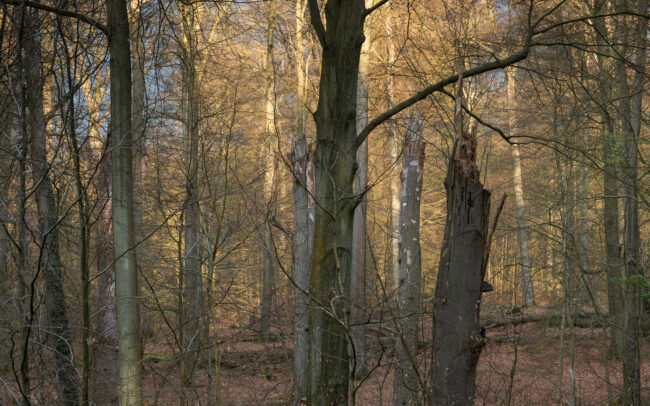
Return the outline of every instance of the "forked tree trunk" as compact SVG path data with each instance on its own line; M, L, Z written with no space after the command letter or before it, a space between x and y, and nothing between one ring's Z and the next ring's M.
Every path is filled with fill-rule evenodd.
M25 80L32 85L27 87L26 97L29 114L29 128L31 135L31 154L33 183L36 185L35 196L38 211L40 235L40 247L43 252L39 266L43 272L45 292L45 302L48 318L47 341L52 343L54 359L57 371L56 378L60 404L73 405L79 402L79 383L74 365L74 361L62 276L63 265L59 250L59 228L56 198L54 194L47 151L46 134L46 124L43 108L43 88L41 50L41 35L39 30L38 11L28 10L25 15L25 22L26 31L24 47L26 54Z
M262 334L267 340L271 324L273 302L275 290L275 272L274 261L275 255L273 247L271 224L271 217L275 216L276 196L276 179L277 165L274 145L276 144L275 117L275 98L274 45L276 18L276 0L272 0L268 5L267 16L267 47L265 72L266 90L265 94L266 100L265 106L266 122L265 141L266 149L264 153L265 170L264 177L264 202L266 206L265 223L262 228L262 255L263 259L262 280L262 290L260 320L260 328Z
M419 328L418 324L421 311L421 260L420 237L420 202L421 198L425 151L425 144L422 138L422 117L417 113L409 118L404 140L404 146L402 154L401 191L401 204L399 228L399 276L397 298L397 337L395 337L397 356L394 380L394 406L408 405L412 406L420 404L418 395L421 387L421 381L417 366Z
M519 144L512 144L511 149L513 161L513 180L515 192L515 200L516 216L518 228L518 240L519 244L522 274L522 292L524 304L530 306L535 304L535 300L531 269L531 260L529 252L528 235L526 224L521 161ZM516 136L517 126L516 127L515 90L515 72L514 68L506 69L507 81L507 91L508 117L510 136Z
M316 1L308 0L312 23L323 46L318 106L314 116L317 134L315 160L316 203L312 267L310 283L310 384L309 405L346 405L348 400L348 384L350 376L348 353L349 338L348 333L349 292L354 210L357 204L352 187L356 170L357 132L356 108L359 59L363 41L364 1L329 1L324 5L327 18L327 31L323 29Z
M140 335L140 305L135 248L135 234L133 188L131 113L131 62L128 17L125 0L109 0L107 4L107 21L111 34L109 42L110 64L110 84L112 143L112 193L116 299L119 348L120 395L121 405L138 406L142 405L142 355Z
M462 78L457 91L455 118L456 141L445 181L447 200L447 214L433 306L433 347L432 356L430 405L469 405L473 403L473 395L477 364L485 341L480 332L479 318L481 291L485 268L490 203L490 192L483 188L476 163L476 139L464 131L461 112ZM454 157L457 149L458 157Z

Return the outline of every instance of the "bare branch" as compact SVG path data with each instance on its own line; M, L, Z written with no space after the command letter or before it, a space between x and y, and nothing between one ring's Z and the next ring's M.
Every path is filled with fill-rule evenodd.
M389 0L380 0L375 4L373 5L369 8L365 10L363 14L363 18L367 17L369 15L376 10L385 4L388 3Z
M308 0L308 4L310 15L311 23L322 47L325 48L327 47L325 36L326 32L320 15L320 11L317 0Z
M14 0L0 0L0 3L7 5L22 6L22 5L41 10L54 13L58 15L77 19L90 25L95 27L107 35L109 35L109 30L107 26L91 17L75 11L62 9L55 7L32 1Z

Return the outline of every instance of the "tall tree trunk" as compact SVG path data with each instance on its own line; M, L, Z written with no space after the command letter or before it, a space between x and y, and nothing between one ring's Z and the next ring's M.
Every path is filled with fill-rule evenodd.
M354 210L353 237L352 246L350 290L351 301L350 314L350 327L352 343L350 357L350 361L354 364L352 368L357 376L361 377L366 374L366 349L365 326L364 322L366 306L366 216L367 201L365 195L368 179L368 144L366 139L359 147L356 153L356 159L357 167L354 180L354 194L361 197L361 201ZM357 134L368 124L368 101L369 93L368 89L369 51L369 34L366 27L366 39L362 46L359 65L356 112L357 116Z
M445 182L447 197L447 214L433 306L433 340L430 405L472 405L477 363L485 341L480 332L479 317L482 281L484 276L490 207L490 192L483 188L476 163L476 139L464 132L461 113L462 79L457 91L456 112L456 145L450 161Z
M187 391L192 390L193 383L204 335L205 315L201 264L200 194L198 185L199 149L199 97L197 87L195 66L197 55L196 49L197 45L196 32L199 18L195 5L183 5L182 17L183 21L182 77L183 94L182 107L183 125L184 161L186 177L186 191L183 215L184 237L184 251L182 269L183 298L182 307L182 341L183 363L181 376L183 389ZM188 398L196 403L195 393L183 393L182 399Z
M348 399L349 372L348 345L350 268L353 249L352 244L354 210L357 204L352 187L356 170L357 133L356 103L360 53L363 40L364 0L348 1L328 1L325 5L327 31L323 27L317 3L309 0L309 7L313 26L323 47L318 106L314 114L317 136L315 158L315 196L316 204L312 268L310 282L311 303L310 308L310 386L309 405L345 405Z
M535 300L531 269L531 260L529 252L528 237L526 222L521 162L519 145L514 142L511 147L513 162L513 180L515 192L515 200L516 216L518 227L518 240L519 244L522 274L522 292L524 304L531 306L535 304ZM517 126L515 107L516 100L515 85L515 72L514 68L506 68L507 82L507 91L508 117L510 136L516 136Z
M311 254L313 242L313 201L311 197L313 193L313 155L307 143L306 134L307 111L305 106L306 100L305 94L306 84L307 63L304 59L305 48L303 35L306 0L296 1L296 68L297 74L296 131L291 158L294 177L293 191L294 207L293 263L294 295L294 382L296 398L298 404L307 400L308 390L308 377L309 297L307 293L309 289L309 280L311 268Z
M135 227L134 218L131 115L131 62L128 17L125 0L109 0L107 4L107 17L110 34L109 46L110 60L110 84L112 141L113 149L111 153L112 163L112 191L116 297L119 349L120 395L122 405L137 406L142 405L142 355L140 335L140 304L135 247Z
M390 141L390 157L391 161L396 167L390 177L391 204L390 209L390 217L391 259L392 263L390 276L389 292L398 288L399 274L399 231L400 203L399 156L397 134L395 123L391 121L387 125L388 134ZM388 102L389 108L393 107L395 103L394 86L394 66L396 58L392 27L391 9L389 9L385 24L385 30L387 39L388 51Z
M265 73L266 87L265 95L266 99L266 116L265 149L264 200L266 208L263 230L262 245L263 266L262 273L262 289L260 323L261 333L267 340L270 329L272 310L275 287L274 260L275 256L273 246L271 224L271 218L275 215L276 197L275 187L276 183L277 162L275 152L276 137L275 124L275 91L274 48L276 17L276 0L272 0L268 5L267 16L267 47Z
M409 118L404 140L404 146L402 155L400 228L399 237L400 242L399 279L397 302L398 306L397 321L398 325L396 341L397 359L394 381L394 405L419 405L418 393L421 385L417 368L418 342L418 326L421 309L421 261L420 238L420 205L425 153L425 145L422 135L423 118L417 113Z
M79 395L77 374L74 368L70 329L69 329L62 276L63 264L60 257L57 203L53 190L47 154L46 125L43 108L43 88L41 52L41 38L37 11L28 11L25 16L26 20L26 32L24 48L26 53L26 80L33 85L27 87L27 104L29 112L29 124L31 136L31 154L33 169L32 173L39 219L42 255L40 267L43 271L45 290L45 301L49 324L47 340L53 343L59 403L66 405L79 404Z
M120 400L119 385L119 368L117 322L117 317L115 305L115 270L113 266L113 241L111 189L111 159L109 147L111 140L107 138L106 145L100 153L100 161L97 179L97 191L100 204L95 235L96 267L99 274L97 285L97 309L95 317L96 341L94 347L92 389L91 398L94 404L101 406L111 406L118 405Z
M625 163L623 174L622 191L624 196L624 255L625 275L628 281L627 297L625 302L628 308L626 309L624 375L624 403L638 405L642 403L640 375L640 320L643 306L642 297L643 272L641 267L639 222L638 213L638 161L637 140L640 140L642 101L644 89L644 69L645 65L648 21L642 17L637 23L634 34L635 49L633 62L634 70L632 89L628 89L626 66L622 64L619 67L621 88L623 95L621 99L621 107ZM647 0L640 0L637 8L642 12L647 12L648 6Z
M619 281L622 276L622 268L621 245L619 237L619 216L618 177L619 154L616 147L614 123L615 114L611 108L611 103L614 98L612 86L615 75L611 68L611 62L605 57L597 54L598 78L598 101L602 123L601 138L603 153L603 208L602 212L605 244L605 255L607 282L608 308L610 331L610 343L608 353L622 360L624 346L623 323L624 325L623 293ZM598 44L604 47L608 46L606 39L603 34L607 32L604 19L594 19L594 26L596 30L595 38ZM608 2L604 0L595 1L592 14L596 15L607 11Z

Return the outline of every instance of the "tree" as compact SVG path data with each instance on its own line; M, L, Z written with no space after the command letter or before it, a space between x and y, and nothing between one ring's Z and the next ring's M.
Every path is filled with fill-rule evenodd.
M404 138L404 145L402 153L401 194L399 233L400 246L399 253L399 275L397 297L397 334L396 340L397 362L394 381L394 405L416 405L420 403L418 394L423 380L418 368L418 360L419 320L422 309L421 300L421 260L420 237L420 205L424 167L425 144L422 136L423 124L421 114L415 111L409 118Z

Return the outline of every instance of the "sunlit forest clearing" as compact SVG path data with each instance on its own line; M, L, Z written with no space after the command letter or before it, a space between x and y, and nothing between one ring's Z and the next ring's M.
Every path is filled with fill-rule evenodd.
M254 1L0 0L0 405L8 405L514 405L644 405L650 403L650 335L648 109L648 0L270 0Z

